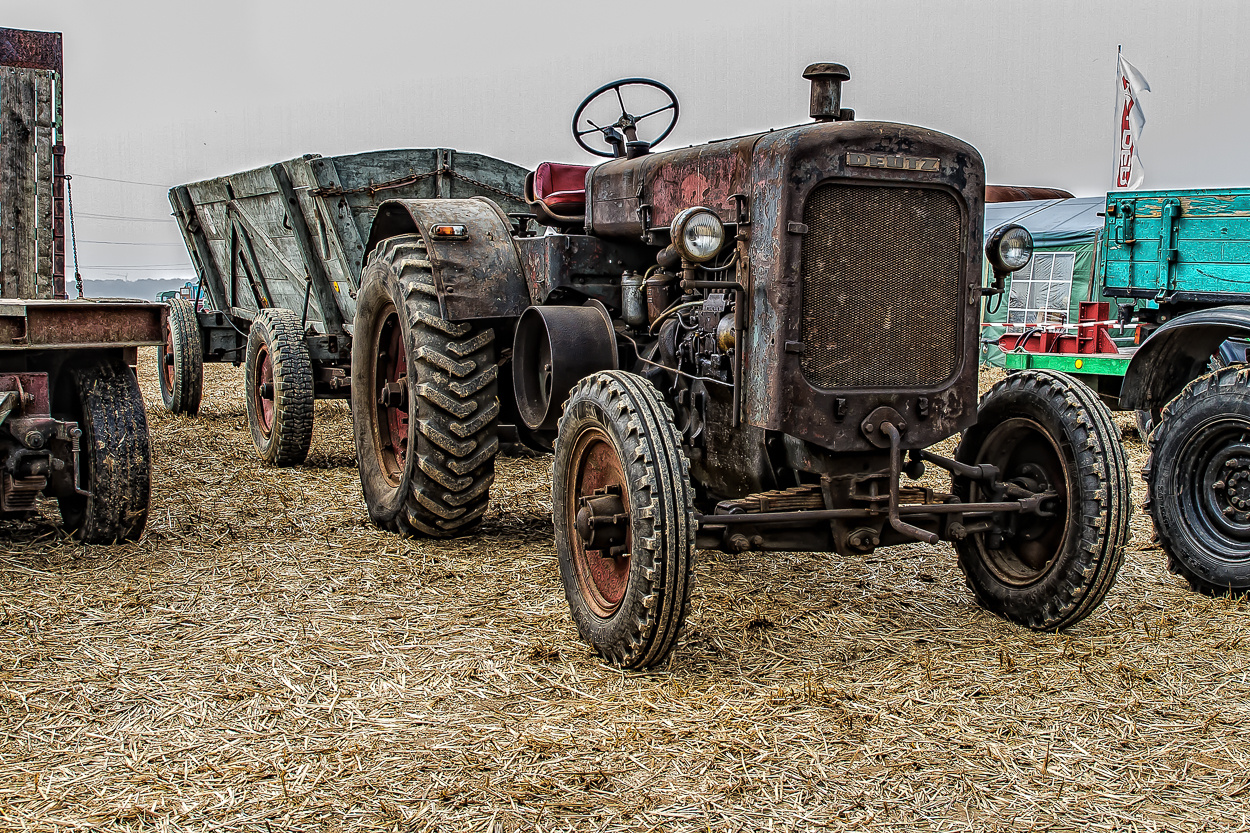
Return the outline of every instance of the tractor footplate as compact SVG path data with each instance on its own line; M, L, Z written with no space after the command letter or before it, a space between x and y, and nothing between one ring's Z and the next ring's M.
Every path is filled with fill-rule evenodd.
M750 495L738 499L722 501L716 505L715 515L731 515L776 512L788 512L825 509L825 503L819 485L811 485L771 491Z

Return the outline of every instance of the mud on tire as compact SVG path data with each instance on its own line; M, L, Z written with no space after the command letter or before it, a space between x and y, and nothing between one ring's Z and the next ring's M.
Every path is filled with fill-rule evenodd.
M423 238L417 233L384 240L371 255L357 300L352 360L352 397L353 429L362 487L372 521L398 533L445 538L466 534L478 525L487 509L498 447L497 360L494 329L474 321L454 322L443 319Z
M1211 596L1250 594L1250 365L1240 364L1216 370L1191 382L1165 408L1161 419L1150 438L1151 454L1144 473L1148 494L1147 504L1160 542L1168 554L1168 570L1185 578L1194 590Z
M170 413L196 416L201 403L203 387L203 348L195 305L183 298L174 298L169 301L168 319L164 332L164 341L158 348L158 374L163 405Z
M621 371L606 371L584 379L572 391L559 423L553 474L553 517L561 577L574 620L583 638L604 658L618 667L640 669L657 665L668 657L676 643L688 609L693 581L695 522L688 463L670 411L653 385L642 377ZM610 551L590 549L576 526L581 499L615 486L628 516L625 553L613 557Z
M151 460L148 426L142 397L134 372L121 360L106 360L66 369L60 388L58 408L77 421L83 433L80 439L80 480L90 497L74 493L57 497L64 526L84 542L100 544L139 539L145 526L150 502Z
M965 432L955 456L964 464L988 463L1000 467L1002 481L1015 482L1030 489L1055 490L1061 497L1047 501L1057 514L1051 518L1021 515L1010 534L976 533L957 543L959 562L978 604L1005 618L1039 631L1066 628L1082 620L1104 599L1114 583L1129 535L1131 496L1127 459L1110 413L1089 388L1060 372L1035 370L1014 373L991 388L981 400L977 425ZM984 493L982 484L957 476L953 490L964 500L1002 499ZM993 519L1010 530L1012 519L1002 512Z
M311 444L314 408L314 392L311 363L299 316L293 310L269 308L258 313L249 332L245 358L245 397L248 421L254 443L262 460L276 466L298 466L305 460Z

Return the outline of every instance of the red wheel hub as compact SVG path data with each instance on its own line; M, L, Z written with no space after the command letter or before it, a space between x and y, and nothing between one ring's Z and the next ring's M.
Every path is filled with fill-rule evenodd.
M161 374L167 391L173 391L175 380L173 334L171 325L166 321L163 331L164 341Z
M631 561L631 534L628 515L629 499L628 484L619 455L611 438L601 429L595 427L586 429L577 439L570 458L572 476L568 479L564 504L571 552L583 598L598 616L608 619L620 606L628 585ZM597 521L598 530L590 520L592 515Z
M390 305L384 312L375 347L374 395L376 436L375 447L378 453L382 471L393 486L399 485L409 453L409 395L406 352L402 328L395 307Z
M259 427L263 436L269 437L272 431L275 411L274 400L275 393L274 389L272 357L267 345L262 345L258 351L254 361L254 377L257 383L252 391Z

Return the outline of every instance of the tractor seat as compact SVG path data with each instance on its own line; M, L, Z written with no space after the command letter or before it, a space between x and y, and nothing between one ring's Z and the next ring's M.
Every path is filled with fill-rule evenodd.
M584 224L585 207L585 179L590 167L579 165L545 162L539 165L534 172L527 175L525 183L525 195L527 203L534 209L539 221L546 225L560 227Z

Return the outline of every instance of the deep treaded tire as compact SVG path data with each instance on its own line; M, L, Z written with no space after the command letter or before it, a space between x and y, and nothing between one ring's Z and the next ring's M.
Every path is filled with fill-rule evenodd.
M276 466L294 466L304 462L310 448L313 426L314 392L311 363L299 316L293 310L269 308L260 311L253 322L248 337L245 360L245 398L249 425L254 443L262 460Z
M196 415L201 403L203 387L203 349L195 305L181 297L169 300L168 320L164 332L164 341L158 348L158 365L161 396L165 409L174 414Z
M138 539L144 530L150 501L151 461L148 427L143 400L135 375L124 362L115 360L98 362L70 368L61 407L74 415L83 433L80 439L80 480L90 497L73 493L58 497L63 524L85 543L107 543Z
M642 377L622 371L606 371L583 379L573 390L559 422L553 472L553 519L561 575L571 612L582 636L604 659L622 668L642 669L665 661L675 646L688 609L693 581L695 522L689 468L671 412L654 386ZM618 537L625 536L619 549L592 549L579 530L578 514L591 497L615 495L628 517Z
M478 525L487 509L499 445L496 347L494 329L474 321L454 322L443 319L423 239L417 233L384 240L371 255L357 300L352 361L352 414L362 488L371 519L378 525L400 533L445 538L466 534Z
M998 615L1039 631L1066 628L1082 620L1103 600L1113 585L1127 543L1132 504L1127 459L1110 413L1087 386L1060 372L1036 370L1014 373L989 390L980 403L977 424L965 432L956 455L962 463L997 465L1003 480L1034 490L1059 492L1059 496L1043 504L1056 513L1051 518L1005 512L993 517L1003 531L976 533L957 543L959 562L977 602ZM983 485L957 476L953 489L964 500L1005 500L1005 495L985 494Z
M1160 542L1168 554L1168 570L1185 578L1194 590L1211 596L1250 594L1250 365L1238 364L1208 373L1191 382L1164 409L1161 421L1150 438L1151 453L1144 475L1147 485L1149 507Z

